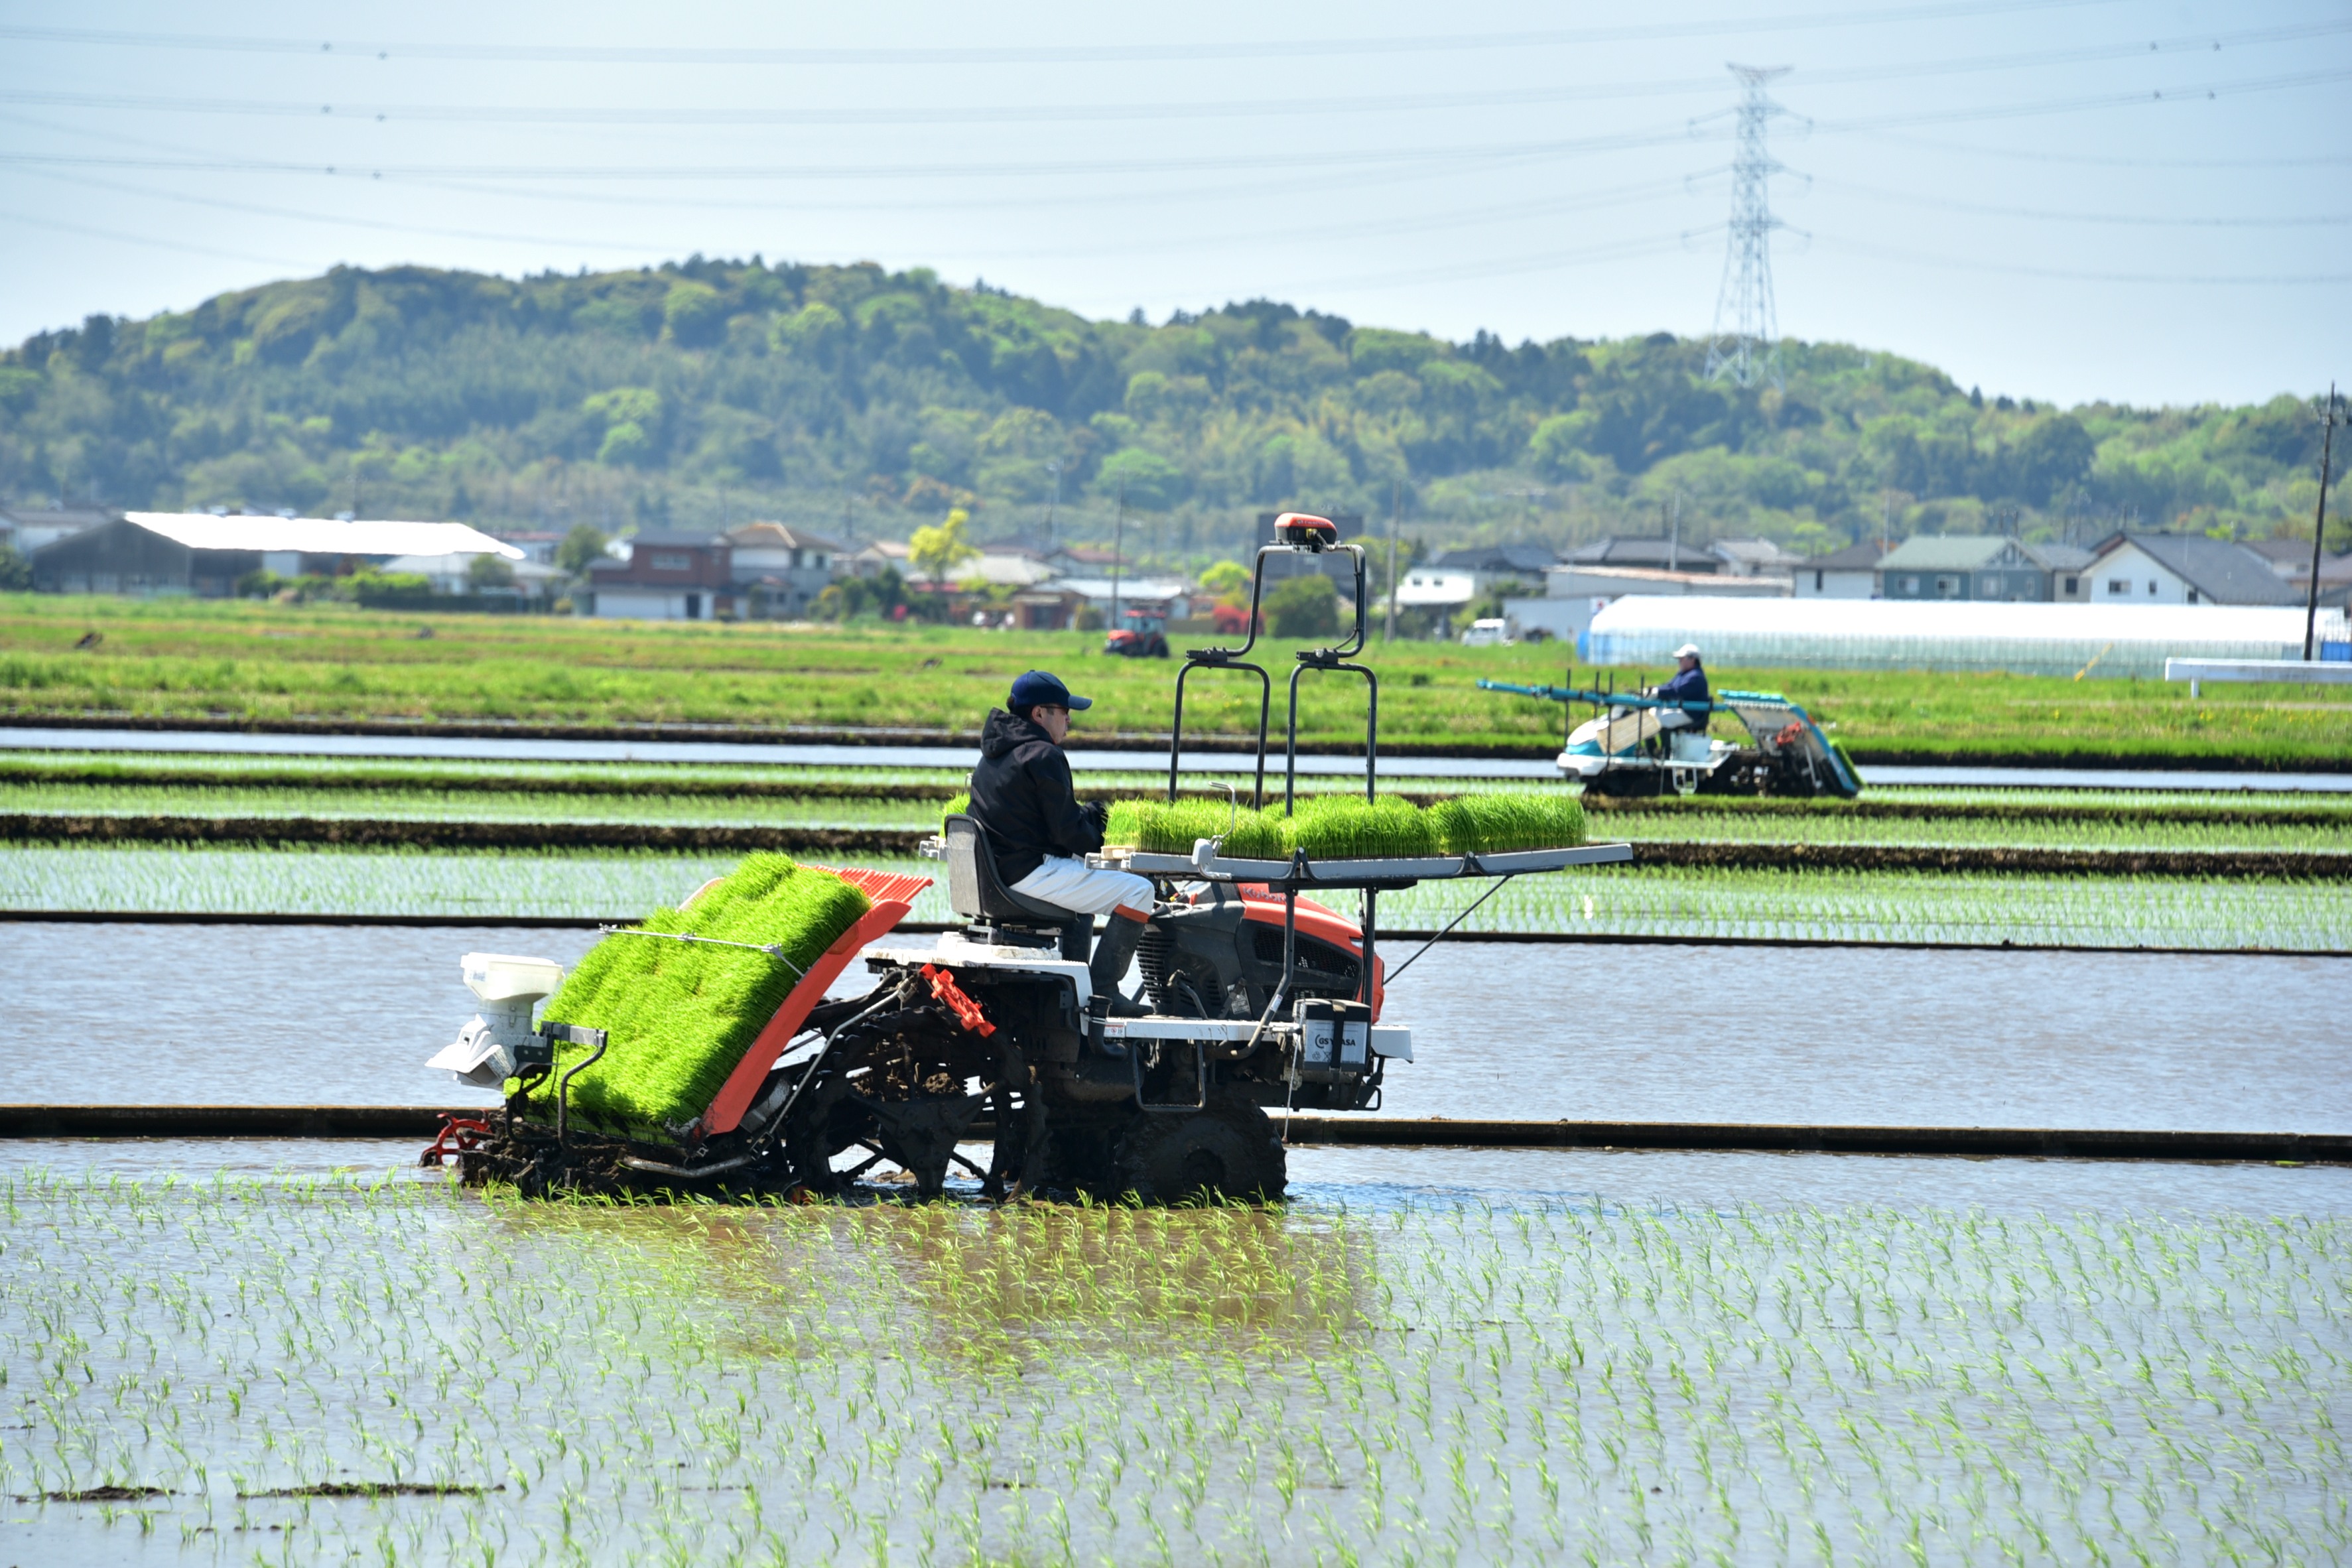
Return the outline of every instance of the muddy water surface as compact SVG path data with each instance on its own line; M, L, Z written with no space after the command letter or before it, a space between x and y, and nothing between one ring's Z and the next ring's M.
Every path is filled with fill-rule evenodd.
M1468 942L1439 946L1398 980L1388 1016L1415 1029L1416 1061L1392 1066L1383 1111L1405 1116L2326 1131L2352 1129L2352 1061L2343 1044L2352 1016L2352 962L2325 958L1524 945ZM420 1065L472 1015L457 959L476 948L576 961L595 934L575 930L21 924L0 926L11 978L5 1007L13 1047L0 1061L0 1100L25 1102L488 1103ZM855 966L839 989L866 983Z

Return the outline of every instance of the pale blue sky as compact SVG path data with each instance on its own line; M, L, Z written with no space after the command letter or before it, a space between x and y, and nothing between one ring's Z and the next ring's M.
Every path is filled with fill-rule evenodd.
M515 273L645 264L694 253L929 266L1102 316L1267 296L1382 325L1518 339L1708 330L1722 268L1731 61L1795 68L1779 84L1776 268L1781 331L1907 353L1990 394L2149 403L2253 400L2352 375L2352 5L2305 0L1769 0L1619 5L1332 4L710 5L158 4L0 4L0 342L101 311L139 316L271 279L398 261Z

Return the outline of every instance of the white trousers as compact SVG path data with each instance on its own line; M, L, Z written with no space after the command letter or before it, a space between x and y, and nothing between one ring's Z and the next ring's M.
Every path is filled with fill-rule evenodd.
M1140 918L1148 918L1155 905L1152 884L1144 877L1112 870L1089 868L1078 858L1049 856L1034 871L1013 885L1014 892L1080 914L1094 916L1124 907Z

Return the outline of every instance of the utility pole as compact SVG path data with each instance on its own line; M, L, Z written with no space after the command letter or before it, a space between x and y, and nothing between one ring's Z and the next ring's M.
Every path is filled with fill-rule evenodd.
M1055 547L1055 521L1064 466L1059 458L1055 458L1046 465L1053 477L1053 484L1046 521L1045 542L1049 555Z
M1732 203L1725 266L1705 370L1709 380L1721 376L1744 388L1767 382L1777 387L1784 385L1777 353L1777 321L1769 258L1769 236L1780 224L1769 211L1769 179L1783 168L1767 152L1766 131L1769 120L1789 112L1766 96L1766 86L1791 68L1757 68L1732 64L1727 67L1743 86L1743 98L1737 110Z
M1384 642L1393 642L1397 611L1399 534L1399 512L1401 509L1401 479L1392 480L1391 508L1389 521L1389 584L1383 638Z
M2337 395L2335 384L2331 383L2323 422L2323 457L2318 501L2315 516L2315 536L2311 574L2307 592L2306 624L2303 658L2311 661L2315 654L2315 626L2320 569L2323 558L2326 496L2331 475L2332 435L2337 422L2336 414Z
M1679 571L1679 529L1680 492L1677 489L1673 494L1670 514L1669 550L1669 571Z
M1122 479L1118 490L1115 522L1113 559L1111 565L1112 602L1108 631L1118 631L1120 625L1120 570L1125 502L1124 496L1125 485Z

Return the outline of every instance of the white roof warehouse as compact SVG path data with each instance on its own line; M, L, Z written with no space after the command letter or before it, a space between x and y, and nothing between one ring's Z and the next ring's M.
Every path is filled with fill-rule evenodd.
M1619 598L1593 616L1580 651L1593 665L1672 666L1674 648L1685 640L1698 643L1710 667L1763 668L1969 670L2162 679L2168 657L2230 660L2301 658L2305 613L2295 607L2198 605L1689 597L1635 595ZM2344 611L2325 609L2317 619L2322 641L2339 644L2348 637Z
M32 562L36 589L47 592L141 595L171 594L223 596L234 594L238 579L265 569L287 577L313 574L333 574L400 557L493 554L519 563L525 552L458 522L302 518L239 514L129 512L121 519L57 541L35 552Z

